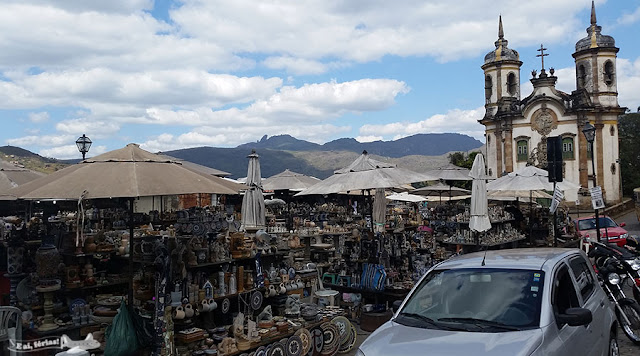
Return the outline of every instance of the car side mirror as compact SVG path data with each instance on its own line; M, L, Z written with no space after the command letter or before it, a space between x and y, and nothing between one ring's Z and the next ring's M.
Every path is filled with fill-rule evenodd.
M618 225L621 227L625 227L626 225L626 223L624 222L622 222Z
M556 314L556 318L559 323L562 324L566 323L570 326L577 326L588 325L592 320L592 313L589 309L583 308L569 308L562 314Z
M401 306L403 301L401 300L395 300L392 304L392 309L394 313L398 311L399 310Z

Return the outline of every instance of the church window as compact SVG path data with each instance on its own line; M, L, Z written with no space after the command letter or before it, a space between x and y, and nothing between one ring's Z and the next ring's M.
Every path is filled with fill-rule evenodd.
M490 103L491 98L492 94L492 79L490 75L487 75L485 78L485 91L486 103Z
M517 87L516 78L515 74L512 72L513 73L509 73L507 77L507 90L510 95L515 95L517 91Z
M567 159L571 160L574 159L574 151L573 138L571 137L566 137L562 139L562 153L563 159Z
M610 126L610 134L611 136L615 136L615 128L614 126Z
M613 63L610 61L606 61L604 67L604 81L606 85L610 86L613 84L614 80L614 76Z
M578 89L584 89L585 85L586 77L586 71L585 66L581 64L582 65L579 65L577 73L577 83Z
M526 140L520 140L518 141L517 142L517 161L527 161L528 157L528 141Z

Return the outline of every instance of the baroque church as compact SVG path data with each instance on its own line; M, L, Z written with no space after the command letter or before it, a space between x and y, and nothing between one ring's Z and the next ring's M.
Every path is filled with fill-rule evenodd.
M539 48L542 65L540 72L532 71L530 80L533 85L533 93L521 99L520 84L520 69L523 64L517 51L508 47L508 42L505 38L501 18L499 22L498 39L495 43L495 49L486 55L482 67L485 80L485 115L479 122L485 126L487 173L494 178L533 165L543 168L547 167L546 142L548 137L558 136L562 137L563 175L564 179L587 188L594 186L590 146L582 132L584 125L588 122L597 128L593 145L597 185L602 188L604 198L608 205L620 202L622 197L618 147L618 116L624 114L626 108L619 106L617 98L616 59L618 50L614 38L601 33L601 27L597 25L595 7L592 1L590 25L587 29L587 36L576 43L573 55L575 61L576 89L569 94L556 89L557 78L552 67L547 71L544 67L544 47ZM581 205L591 205L586 188L564 198L570 204L579 201Z

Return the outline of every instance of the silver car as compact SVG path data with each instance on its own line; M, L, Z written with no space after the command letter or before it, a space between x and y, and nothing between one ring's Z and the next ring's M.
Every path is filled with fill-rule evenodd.
M537 249L516 249L480 252L452 258L432 268L413 289L398 308L391 320L381 326L366 339L357 352L358 356L467 355L618 355L617 324L613 307L599 284L595 273L585 253L578 249L541 248Z

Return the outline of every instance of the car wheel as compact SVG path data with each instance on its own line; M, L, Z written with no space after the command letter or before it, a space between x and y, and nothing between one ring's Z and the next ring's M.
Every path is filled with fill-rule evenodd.
M620 352L617 340L615 333L612 332L610 336L609 344L609 348L608 355L611 356L619 356Z

